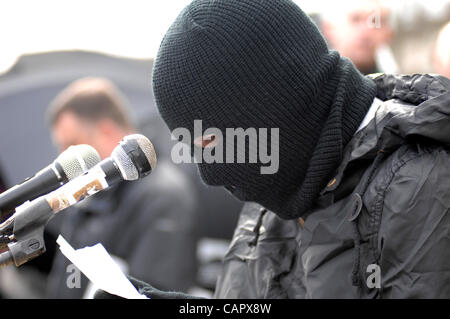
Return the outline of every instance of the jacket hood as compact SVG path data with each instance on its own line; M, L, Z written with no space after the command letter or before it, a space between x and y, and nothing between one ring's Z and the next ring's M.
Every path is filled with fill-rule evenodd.
M338 187L349 164L358 160L370 160L375 158L378 152L391 152L406 142L412 142L425 141L430 144L438 144L450 147L450 79L437 75L420 75L402 76L394 75L378 74L371 76L377 86L377 97L383 101L377 110L375 116L367 126L355 134L344 150L343 160L336 171L335 176L322 193L326 191L332 191Z

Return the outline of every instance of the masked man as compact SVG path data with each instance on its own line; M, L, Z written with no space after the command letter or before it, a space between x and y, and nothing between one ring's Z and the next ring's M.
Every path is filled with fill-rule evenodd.
M348 59L329 49L316 26L300 8L289 0L199 0L193 2L182 11L163 39L155 64L153 82L156 101L161 115L170 129L184 128L190 131L193 150L215 155L222 152L227 161L198 162L200 175L206 184L225 187L236 197L249 203L243 209L230 247L224 261L224 270L217 284L215 298L365 298L450 297L450 240L448 235L450 199L450 82L447 78L427 75L401 76L383 75L364 77ZM224 133L230 128L255 129L267 128L272 134L260 135L258 139L279 143L252 143L250 138L242 148ZM253 154L256 145L279 155L278 169L273 174L263 174L261 169L268 165L262 157L238 161L237 153ZM136 280L135 285L144 293L153 297L177 298L183 295L164 293ZM199 135L194 121L201 121L204 131Z

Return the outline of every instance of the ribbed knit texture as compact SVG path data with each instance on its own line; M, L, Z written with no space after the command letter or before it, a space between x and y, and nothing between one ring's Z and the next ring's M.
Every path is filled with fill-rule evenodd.
M279 128L279 171L275 174L263 176L260 172L261 163L225 163L199 164L200 175L207 184L224 186L240 199L259 203L286 219L297 218L306 214L340 162L343 150L360 124L375 97L375 84L360 74L349 60L343 58L335 51L329 51L323 38L314 23L290 0L199 0L193 2L182 11L163 39L155 64L153 76L154 93L159 111L170 129L184 127L194 134L194 119L202 120L203 130L212 127L220 129L224 133L225 144L230 142L225 139L226 128Z

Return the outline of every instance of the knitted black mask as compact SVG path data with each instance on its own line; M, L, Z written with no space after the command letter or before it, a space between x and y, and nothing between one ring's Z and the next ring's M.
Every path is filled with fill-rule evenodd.
M182 11L163 39L154 67L153 88L158 108L169 129L187 128L194 139L194 120L201 120L203 129L216 128L223 132L224 145L232 142L225 135L227 128L259 129L266 128L269 134L266 138L270 153L271 129L278 128L279 136L278 150L279 160L278 172L271 174L261 174L262 162L250 163L247 157L246 163L198 163L202 179L208 184L224 186L241 200L258 202L284 219L303 217L313 206L315 200L332 175L341 160L343 150L360 124L375 96L375 84L360 74L349 60L343 58L335 51L329 51L323 38L314 23L290 0L201 0L193 2Z

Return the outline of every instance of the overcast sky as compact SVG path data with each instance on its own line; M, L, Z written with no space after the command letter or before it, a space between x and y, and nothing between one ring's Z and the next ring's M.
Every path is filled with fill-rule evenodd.
M0 71L15 61L19 54L53 50L82 49L111 53L119 55L143 58L153 57L156 53L161 39L165 32L182 8L188 4L191 0L148 0L144 1L130 0L123 1L101 0L80 0L72 1L50 0L28 1L22 0L0 1L0 35L1 39L0 62Z

